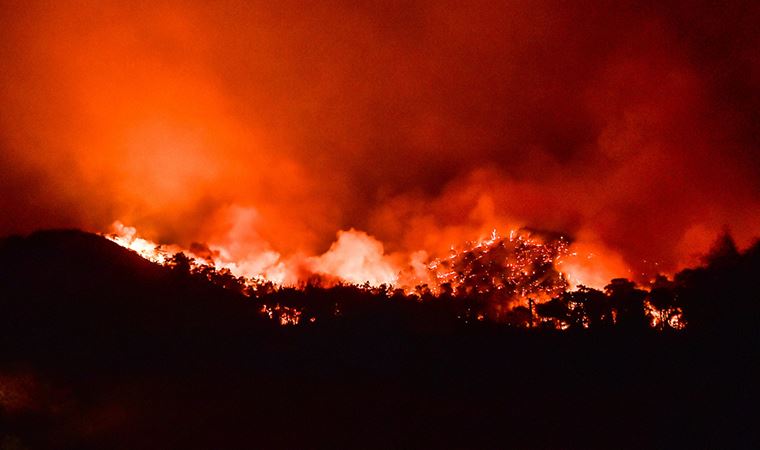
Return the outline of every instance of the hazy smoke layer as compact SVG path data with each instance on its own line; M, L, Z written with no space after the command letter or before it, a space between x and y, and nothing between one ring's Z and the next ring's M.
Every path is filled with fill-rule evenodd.
M23 232L40 227L75 226L104 231L116 218L158 241L224 243L233 256L269 259L269 255L322 254L319 264L340 267L351 262L338 258L359 235L367 251L380 248L389 255L420 250L439 255L453 243L517 225L557 231L577 237L581 251L602 253L617 267L671 269L705 248L725 225L744 243L760 229L760 6L755 2L597 2L489 1L448 2L408 2L189 2L2 2L0 22L0 233ZM335 234L351 228L365 231L377 241L361 233ZM384 260L354 263L385 266Z

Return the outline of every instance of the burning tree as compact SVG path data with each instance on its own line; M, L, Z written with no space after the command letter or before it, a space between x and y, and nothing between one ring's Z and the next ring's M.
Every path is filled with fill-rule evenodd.
M523 229L511 232L508 237L502 237L494 231L488 239L468 244L462 251L454 252L447 258L434 261L430 266L440 286L450 286L456 297L462 298L469 303L467 313L478 319L488 318L501 321L512 307L528 305L528 299L544 301L552 298L566 291L569 285L563 274L557 268L557 264L568 251L569 241L562 236L543 235Z

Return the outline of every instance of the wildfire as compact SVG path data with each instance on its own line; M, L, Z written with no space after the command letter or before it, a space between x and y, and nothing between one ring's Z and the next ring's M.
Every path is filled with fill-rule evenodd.
M343 283L373 287L393 286L412 291L420 283L430 283L435 293L449 288L469 294L482 294L499 292L504 295L522 298L529 296L548 297L568 288L564 273L558 272L557 267L568 252L569 243L563 236L545 240L525 230L512 230L507 237L502 237L494 230L488 238L466 244L459 252L453 249L447 258L434 259L420 268L403 269L384 253L382 244L365 233L353 230L339 232L337 241L323 255L284 260L279 256L263 269L251 270L252 266L243 261L230 261L228 249L216 246L198 247L206 250L199 253L197 249L155 243L139 236L136 229L116 221L112 226L112 232L104 235L108 239L139 254L146 259L165 266L176 253L182 252L193 266L206 266L257 282L270 282L279 286L298 286L314 274Z
M116 243L137 253L144 258L148 260L162 265L166 263L173 253L165 247L140 237L138 237L136 228L132 227L126 226L119 221L112 223L112 232L104 235L108 239Z
M285 306L278 304L274 306L263 304L260 309L261 312L271 320L276 320L281 326L292 325L298 325L301 321L302 311L296 308ZM314 322L315 318L311 318L309 322Z
M649 319L649 325L653 328L661 330L667 328L678 330L685 330L686 324L684 320L682 308L677 307L664 309L662 310L656 308L649 302L645 302L645 310L646 314Z
M412 297L429 295L461 299L468 305L461 318L467 322L489 320L511 323L534 319L534 307L540 307L551 316L557 298L569 298L567 314L576 315L582 310L572 296L577 294L581 297L603 292L583 286L579 276L587 272L587 268L577 265L578 251L572 251L572 243L564 236L525 229L513 230L503 237L495 230L483 239L467 243L459 248L452 247L449 256L421 261L428 255L423 251L411 253L405 266L384 253L382 243L363 232L352 230L339 232L335 243L323 255L283 258L267 248L266 265L231 260L229 249L219 246L194 244L189 250L173 245L160 245L138 236L137 229L115 222L111 233L104 237L158 264L175 266L181 262L190 270L225 288L234 288L251 297L265 299L266 295L284 288L301 288L314 285L328 287L338 284L349 285L390 296L399 290ZM643 304L651 327L659 329L683 329L685 325L679 308L659 309L648 301ZM297 325L303 322L303 310L290 304L260 304L260 313L282 325ZM563 329L569 326L568 318L543 318ZM572 273L567 272L577 266L583 269ZM580 320L581 326L588 327L588 321Z
M565 276L556 268L568 251L569 242L563 237L543 239L525 230L512 230L507 237L501 237L495 229L488 238L475 243L470 243L461 251L452 251L448 258L435 260L429 266L435 277L439 289L443 286L460 295L484 295L495 296L508 302L519 301L527 302L527 298L548 299L564 291L569 287Z

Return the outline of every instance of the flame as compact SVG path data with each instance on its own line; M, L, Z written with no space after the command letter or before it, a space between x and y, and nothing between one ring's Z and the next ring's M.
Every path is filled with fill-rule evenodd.
M505 237L494 230L484 238L466 243L458 248L452 246L447 257L433 258L423 249L407 255L386 255L382 242L364 232L353 229L338 232L336 240L324 254L313 256L296 255L285 259L265 245L256 244L261 252L248 254L243 260L234 260L235 250L218 244L208 246L195 244L189 248L156 243L139 236L135 228L116 221L105 237L151 261L163 265L175 263L174 255L181 252L187 257L192 268L213 278L213 274L232 275L234 282L247 288L246 295L256 295L261 292L316 283L325 286L340 283L381 290L389 295L396 289L422 296L426 293L472 299L484 306L463 320L509 320L508 315L516 306L529 307L547 301L579 286L598 287L607 282L609 274L623 266L615 256L597 257L600 247L586 243L573 244L564 236L524 229L511 230ZM297 325L304 322L302 309L279 304L260 304L260 313L282 325ZM645 306L652 327L681 330L685 327L681 309L659 311L647 302ZM607 267L603 261L612 261Z
M507 236L502 236L495 229L485 238L465 244L462 248L456 249L452 246L450 254L444 258L431 258L424 249L405 255L386 255L382 242L362 231L352 229L338 232L336 240L324 254L313 256L296 255L286 259L266 246L257 246L261 251L251 253L240 259L235 259L236 251L228 246L213 244L206 246L196 245L186 248L175 245L158 244L140 236L135 228L116 221L105 237L151 261L163 265L167 264L175 253L183 252L194 266L209 266L218 271L228 271L235 276L257 282L270 282L278 286L298 286L316 276L324 281L335 280L342 283L372 287L392 286L412 292L420 285L426 285L436 294L445 289L458 290L466 294L498 294L505 298L524 301L529 297L544 299L581 284L596 286L588 267L577 264L578 252L570 252L571 243L563 236L548 237L526 230L511 230Z
M433 261L430 265L430 270L434 273L437 290L447 289L457 297L478 297L485 300L489 305L487 314L489 319L500 320L514 306L527 306L530 301L545 301L566 291L568 287L567 279L558 269L558 265L568 252L569 241L563 237L544 237L524 229L510 231L509 236L503 237L495 230L486 238L468 245L460 251L452 249L450 257ZM482 313L475 318L483 320Z
M684 330L686 327L686 323L683 314L683 310L679 307L675 307L671 309L659 310L648 301L646 301L644 305L646 314L649 319L649 325L653 328L661 330L665 328L669 328L675 330Z
M631 271L620 255L603 244L597 237L583 231L576 238L558 265L568 281L570 288L574 290L582 286L598 289L603 289L611 279L631 275Z
M206 251L199 255L199 250L184 248L174 245L159 244L139 236L135 227L127 226L116 220L112 225L112 231L103 236L119 245L135 252L144 258L158 264L165 265L169 262L173 255L180 252L186 255L194 266L209 266L218 271L226 270L236 276L259 282L269 282L283 286L297 286L313 275L336 279L344 283L377 287L381 285L394 285L398 278L398 271L392 258L384 254L382 243L366 233L352 229L338 232L337 238L328 251L320 256L283 258L277 253L270 250L264 250L260 253L248 256L241 260L235 260L230 248L218 245L196 246Z
M271 320L276 320L281 326L292 325L298 325L301 321L302 311L296 308L285 306L278 304L271 306L264 304L260 307L260 312L262 313ZM310 318L310 322L314 322L315 318Z
M138 237L136 228L125 225L119 221L115 221L112 225L112 233L103 235L108 239L118 244L135 252L147 260L164 265L172 254L163 246L159 245L144 238Z
M390 259L384 255L383 244L377 240L363 232L352 229L338 232L337 239L326 253L310 260L314 273L322 273L334 276L349 283L358 285L367 284L371 286L390 285L396 285L398 278L398 270Z

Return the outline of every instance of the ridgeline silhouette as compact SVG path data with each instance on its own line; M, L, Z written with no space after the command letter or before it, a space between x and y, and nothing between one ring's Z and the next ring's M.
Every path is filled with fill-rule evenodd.
M493 293L476 274L472 282L434 294L424 285L411 294L384 286L320 285L318 278L298 288L278 288L268 283L251 284L210 266L194 266L180 253L165 266L153 264L101 236L65 229L0 240L0 448L55 448L499 448L757 448L757 432L749 414L756 406L760 333L760 242L740 253L728 234L722 236L701 267L683 270L670 279L660 276L643 288L626 279L612 279L603 291L583 287L569 293L560 288L552 299L494 310Z

